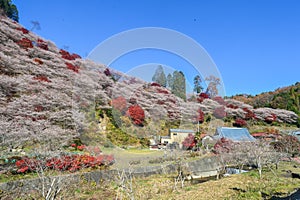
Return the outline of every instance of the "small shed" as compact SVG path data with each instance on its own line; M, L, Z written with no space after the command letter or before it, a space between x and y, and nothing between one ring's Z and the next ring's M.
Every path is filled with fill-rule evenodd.
M247 128L243 128L227 127L218 127L214 136L214 138L218 139L222 138L226 138L229 139L234 142L251 142L255 141L255 139L249 132Z

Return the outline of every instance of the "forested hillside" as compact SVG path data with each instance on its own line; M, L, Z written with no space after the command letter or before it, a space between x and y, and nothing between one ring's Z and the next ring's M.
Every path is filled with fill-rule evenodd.
M289 110L294 112L300 115L300 83L298 82L294 84L294 85L277 89L277 90L260 94L255 96L251 96L239 95L233 96L233 99L239 100L251 105L256 108L263 107L268 107L276 109L276 108Z

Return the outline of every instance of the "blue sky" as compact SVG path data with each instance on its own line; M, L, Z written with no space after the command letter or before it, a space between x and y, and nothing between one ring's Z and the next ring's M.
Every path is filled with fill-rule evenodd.
M32 27L31 21L39 21L42 29L33 31L47 39L52 40L60 48L68 46L70 51L77 53L85 57L101 42L113 35L130 29L144 27L161 27L175 30L192 38L205 48L217 66L222 76L227 96L240 93L256 94L300 82L300 1L294 0L229 0L225 1L219 0L188 0L184 1L164 0L127 0L90 0L85 1L59 0L44 1L38 0L13 0L19 11L20 23L28 29ZM161 63L167 66L184 71L191 80L194 72L191 67L183 60L165 53L144 51L121 59L111 66L124 72L146 63Z

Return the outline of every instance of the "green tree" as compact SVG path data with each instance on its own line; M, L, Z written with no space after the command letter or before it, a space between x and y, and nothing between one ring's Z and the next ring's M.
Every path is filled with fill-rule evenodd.
M1 14L1 9L3 13L8 17L18 22L18 20L19 20L17 7L13 4L12 4L11 0L0 0L0 12Z
M156 70L152 78L152 82L153 81L159 84L164 87L166 87L167 83L166 75L165 74L162 66L160 65L159 65Z
M202 81L200 76L198 74L196 77L195 75L194 82L194 92L197 92L195 93L200 94L202 92L203 88L201 85L201 83Z
M169 73L167 76L167 84L170 89L173 87L173 76Z
M179 97L185 100L186 100L186 82L185 77L182 71L174 71L173 76L173 83L171 89L173 93L174 94Z

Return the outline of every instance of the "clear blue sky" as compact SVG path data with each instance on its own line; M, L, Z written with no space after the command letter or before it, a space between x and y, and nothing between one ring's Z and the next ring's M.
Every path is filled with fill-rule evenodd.
M20 23L28 29L32 27L31 21L39 21L41 25L41 30L35 30L35 32L45 38L53 41L59 47L69 46L69 51L78 53L84 57L101 42L113 35L126 30L141 27L161 27L176 30L191 37L204 47L216 64L223 78L227 96L240 93L256 94L292 84L300 80L300 1L296 0L218 0L184 0L141 0L137 1L131 0L89 0L85 1L67 0L53 0L49 1L35 0L13 0L19 11ZM135 57L138 62L127 61L120 62L120 66L113 66L119 70L126 72L131 66L147 62L157 63L155 58L164 59L164 54L153 56L148 56L147 60L142 56ZM175 68L184 66L184 62L172 60L171 56L166 56L164 63Z

